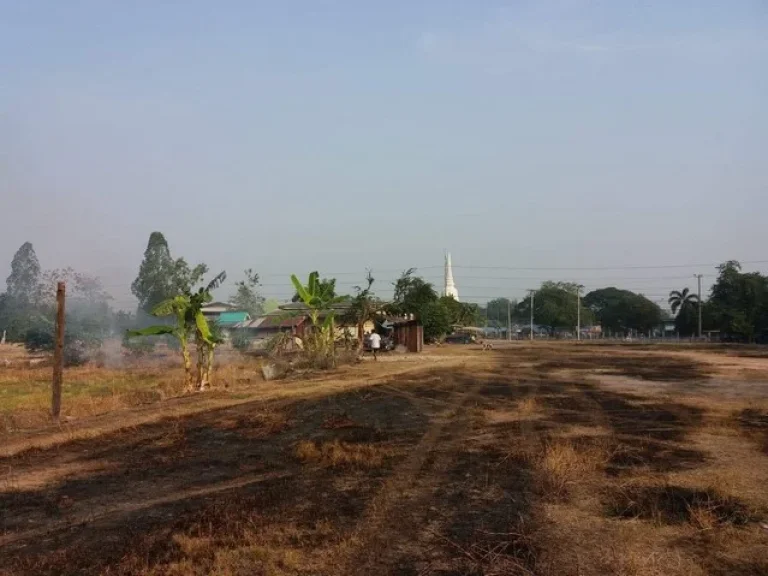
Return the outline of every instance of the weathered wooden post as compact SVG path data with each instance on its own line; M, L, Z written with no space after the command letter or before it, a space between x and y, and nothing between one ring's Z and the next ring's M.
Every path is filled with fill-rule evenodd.
M58 282L56 298L57 300L57 311L55 333L55 340L53 370L52 395L51 415L55 420L59 421L61 406L61 397L63 374L63 355L65 328L65 282Z

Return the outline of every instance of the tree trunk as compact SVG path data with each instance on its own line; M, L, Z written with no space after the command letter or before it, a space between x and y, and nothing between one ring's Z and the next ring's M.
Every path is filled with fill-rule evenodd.
M191 364L191 359L186 338L182 338L184 339L180 339L182 358L183 356L183 362L185 373L185 386L187 391L191 391L193 388L193 382Z
M214 353L215 345L209 343L207 353L207 359L205 369L205 380L210 388L212 385L212 374L214 357Z
M330 344L331 364L334 369L336 366L336 361L335 338L335 321L332 316L330 327L330 332L329 336L330 340Z
M197 390L202 391L205 387L205 362L206 358L205 349L205 344L201 338L197 338L197 343Z
M359 322L357 328L357 351L358 355L362 350L364 345L364 322Z

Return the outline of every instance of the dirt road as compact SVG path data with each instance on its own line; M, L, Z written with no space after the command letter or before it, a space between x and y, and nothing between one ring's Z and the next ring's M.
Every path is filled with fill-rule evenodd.
M715 364L677 354L520 347L485 353L471 351L451 359L406 369L365 367L364 378L308 385L306 390L244 399L143 421L85 436L13 452L0 460L6 479L0 498L0 574L407 574L768 574L768 565L759 550L768 543L768 531L762 528L768 503L760 488L768 479L768 454L762 453L762 407L751 400L746 425L733 418L733 399L726 413L696 397L694 384L717 377ZM728 485L728 456L736 448L749 462L750 474ZM720 486L701 485L702 478L719 478ZM621 390L610 386L611 373L622 381Z

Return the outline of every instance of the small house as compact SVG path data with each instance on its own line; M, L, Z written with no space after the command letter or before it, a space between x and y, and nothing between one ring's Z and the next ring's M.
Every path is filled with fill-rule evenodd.
M211 302L202 307L201 311L204 317L209 321L218 321L222 313L238 310L237 308L230 304L222 302Z

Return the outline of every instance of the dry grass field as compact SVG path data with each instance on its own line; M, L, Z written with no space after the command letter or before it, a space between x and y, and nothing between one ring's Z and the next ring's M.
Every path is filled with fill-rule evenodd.
M585 576L768 575L768 357L758 350L710 347L624 346L538 343L505 345L484 353L476 346L447 346L416 356L396 356L278 382L262 382L254 359L224 358L215 391L181 396L178 369L165 361L112 368L84 367L66 371L63 424L54 427L45 420L50 369L42 365L23 366L23 359L0 368L0 574L15 575L397 575L504 575Z

